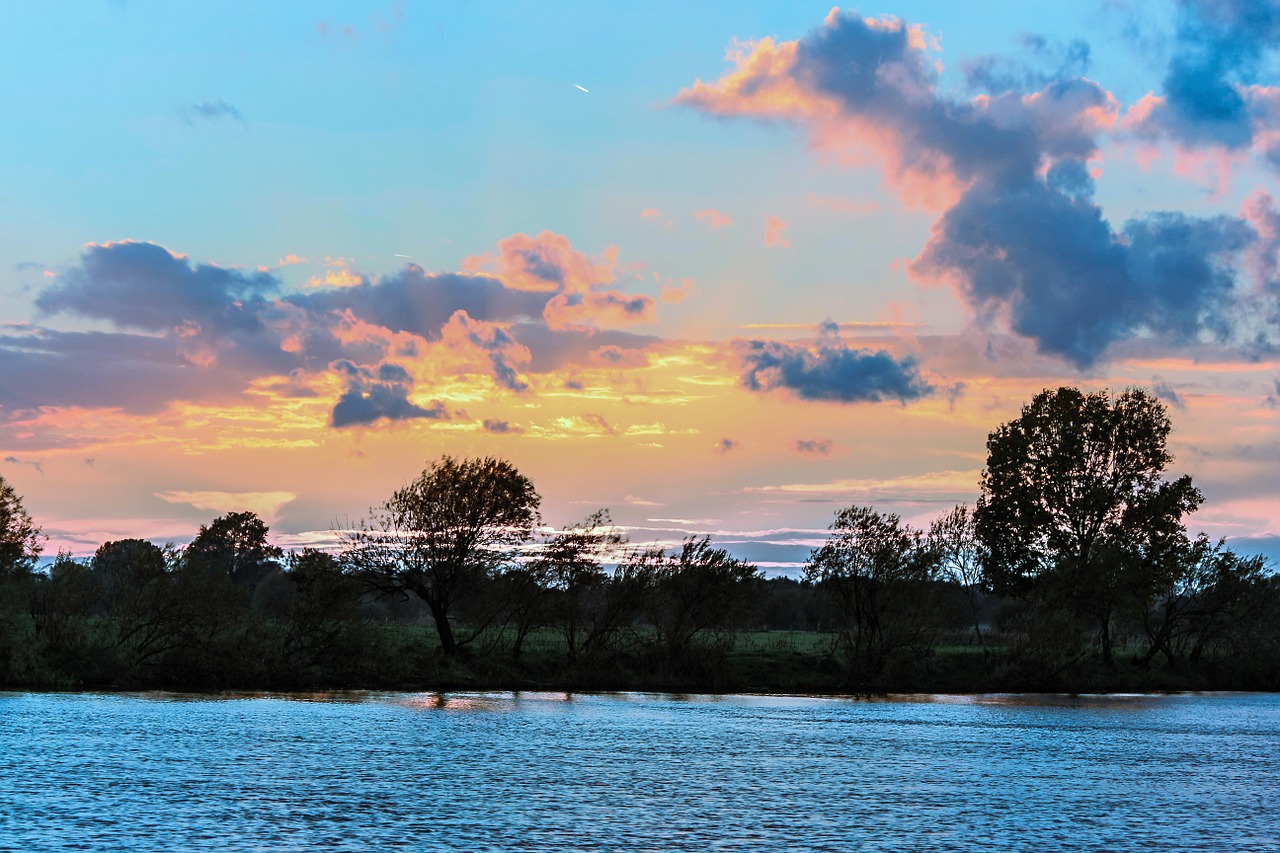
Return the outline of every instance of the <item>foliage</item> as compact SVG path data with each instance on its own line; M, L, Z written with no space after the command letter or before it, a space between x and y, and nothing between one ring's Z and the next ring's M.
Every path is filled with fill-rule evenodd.
M685 663L691 654L726 650L733 629L743 627L750 621L757 589L758 571L754 566L730 556L726 550L711 547L709 537L686 537L678 551L669 554L660 549L648 549L634 556L623 568L623 574L634 574L646 590L644 609L668 660L678 665Z
M251 590L276 566L275 560L282 555L281 549L267 542L268 527L254 512L245 511L228 513L215 519L209 526L201 526L196 537L186 549L186 559L190 564L224 574L237 586Z
M625 574L611 580L604 568L606 561L619 559L627 545L626 540L613 524L608 510L600 509L579 522L566 527L546 541L531 570L536 578L550 590L553 596L551 618L563 633L570 658L576 658L581 648L593 653L607 646L609 635L634 618L635 610L617 606L623 602L611 593L611 587L625 582Z
M24 507L20 498L8 482L0 475L0 576L31 568L42 550L43 537Z
M349 565L375 589L419 596L429 607L438 632L443 653L455 655L459 644L449 619L458 602L513 561L521 545L532 539L540 499L531 482L508 462L490 457L459 460L446 456L430 465L415 481L394 493L383 505L371 511L373 520L347 535Z
M1180 519L1200 505L1202 497L1189 478L1161 479L1172 458L1165 446L1171 425L1162 403L1141 389L1128 389L1113 399L1105 392L1086 394L1074 387L1042 391L1023 409L1020 417L997 428L987 440L988 456L974 518L977 535L984 548L983 566L985 582L998 593L1037 599L1050 609L1075 612L1096 626L1104 660L1112 659L1112 620L1124 596L1133 593L1139 577L1157 585L1159 579L1149 571L1159 556L1186 534Z
M929 547L922 532L902 523L897 515L880 513L869 507L853 506L839 511L830 528L832 535L828 542L812 553L804 575L808 581L817 584L836 600L847 622L840 638L849 655L853 677L858 683L873 684L882 675L892 655L902 652L918 654L928 647L939 624L939 611L934 602L935 587L941 576L938 555Z
M976 531L973 514L968 505L960 504L931 523L927 536L927 546L937 560L942 575L959 585L967 601L975 636L980 646L985 649L985 639L979 612L979 603L981 595L983 548Z

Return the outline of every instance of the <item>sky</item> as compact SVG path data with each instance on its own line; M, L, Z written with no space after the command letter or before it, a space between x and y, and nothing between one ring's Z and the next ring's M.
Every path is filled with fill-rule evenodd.
M442 455L504 457L535 482L545 525L562 528L604 507L638 544L702 534L771 572L795 572L841 507L865 503L919 525L978 495L987 435L1046 387L1147 388L1169 407L1173 474L1190 473L1207 498L1188 529L1226 537L1243 552L1280 556L1280 231L1280 3L1243 0L1028 2L913 0L842 9L815 3L381 2L183 4L128 2L12 4L0 37L0 111L8 118L0 145L0 471L57 550L90 555L101 542L133 537L183 544L218 514L254 510L283 547L325 546Z

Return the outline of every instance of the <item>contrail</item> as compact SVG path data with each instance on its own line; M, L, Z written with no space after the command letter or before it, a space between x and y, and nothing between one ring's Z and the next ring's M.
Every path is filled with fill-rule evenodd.
M578 84L574 84L575 88L576 88L585 93L589 93L588 89Z
M403 258L411 258L414 256L400 253L393 253L393 256Z

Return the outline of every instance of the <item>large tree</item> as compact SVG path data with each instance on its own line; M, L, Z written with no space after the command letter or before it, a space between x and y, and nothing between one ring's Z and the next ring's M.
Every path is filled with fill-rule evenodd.
M413 482L395 492L386 502L371 511L372 520L348 535L347 561L377 590L416 595L426 603L436 624L442 652L453 656L458 646L450 621L451 612L460 599L514 560L520 546L533 538L540 499L531 481L508 462L490 457L458 460L447 455L431 465Z
M1122 595L1143 593L1134 587L1159 581L1151 570L1159 562L1154 558L1186 535L1181 517L1197 508L1203 499L1188 475L1170 480L1163 477L1172 459L1166 444L1172 426L1162 403L1142 389L1131 388L1114 397L1105 391L1087 394L1070 386L1038 393L1017 418L999 427L989 437L987 462L975 515L976 532L985 548L983 568L987 583L997 593L1036 598L1046 606L1072 611L1095 622L1104 660L1112 659L1112 620Z

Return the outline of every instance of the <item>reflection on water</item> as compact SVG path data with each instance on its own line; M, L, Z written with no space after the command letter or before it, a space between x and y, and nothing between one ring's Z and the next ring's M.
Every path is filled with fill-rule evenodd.
M166 693L101 695L0 693L0 850L501 850L1277 850L1280 832L1280 697L1248 694L1152 696L901 696L869 700L773 696L680 696L645 694L348 692L288 695L241 693L212 696Z

